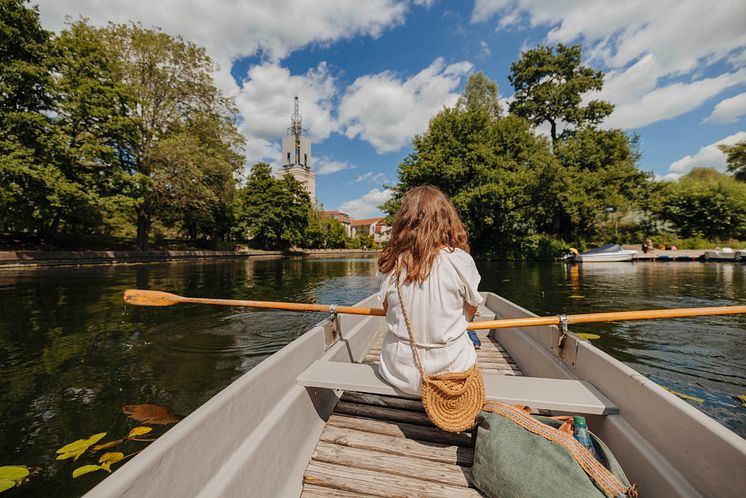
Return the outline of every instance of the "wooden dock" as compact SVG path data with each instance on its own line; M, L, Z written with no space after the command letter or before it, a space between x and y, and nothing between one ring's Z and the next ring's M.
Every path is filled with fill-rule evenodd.
M656 249L651 252L645 253L636 248L639 252L633 256L633 261L699 261L703 259L705 250L662 250Z
M470 433L451 434L434 427L427 417L419 400L350 392L345 392L325 427L304 475L303 497L400 496L456 497L475 497L482 496L471 484L471 468L473 461L473 444ZM505 375L523 375L512 359L498 343L487 336L488 331L479 331L483 346L478 352L479 364L483 371ZM364 363L378 363L383 337L382 333L364 358Z

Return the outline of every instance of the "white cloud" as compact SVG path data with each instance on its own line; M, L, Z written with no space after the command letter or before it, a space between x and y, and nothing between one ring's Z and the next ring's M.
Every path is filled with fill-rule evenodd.
M741 131L724 138L712 144L702 147L693 155L688 155L670 164L668 168L669 174L664 178L668 179L685 174L695 167L712 167L721 171L726 170L726 155L716 146L721 145L733 145L739 142L746 140L746 131Z
M737 121L741 116L746 115L746 92L745 92L730 98L725 99L718 103L708 118L703 121L713 123L732 123Z
M383 189L379 190L374 188L360 198L342 203L339 210L348 214L353 218L362 219L372 217L381 214L379 207L391 198L393 194L393 190L389 189Z
M207 48L208 52L221 63L228 62L240 57L254 55L260 52L273 61L280 60L292 51L314 43L325 44L358 36L377 37L386 29L403 23L408 6L404 0L315 0L311 2L301 2L290 0L211 0L161 0L155 3L150 0L56 0L40 2L42 23L49 29L58 30L62 27L66 16L85 16L98 26L110 21L118 23L138 21L147 26L159 26L172 35L182 35L187 39Z
M746 82L746 68L733 73L728 73L712 78L701 79L690 83L675 83L654 89L632 100L627 100L617 106L611 116L603 124L608 127L631 128L642 127L652 123L676 117L697 108L703 102L729 88Z
M323 156L318 159L314 160L313 168L317 175L327 175L348 169L353 169L357 166L355 166L346 161L336 161L324 156Z
M695 108L730 85L718 85L720 77L701 79L702 70L723 59L733 68L741 68L745 59L746 33L742 23L746 16L746 1L728 0L714 4L697 0L630 0L622 2L611 0L477 0L472 13L472 22L487 21L498 14L497 29L503 29L505 17L513 20L524 14L530 26L551 26L546 41L550 44L583 42L586 56L592 64L609 70L601 97L615 104L617 108L611 118L614 125L625 128L646 125L659 120L670 118ZM638 113L648 111L643 106L658 103L658 99L663 99L652 111L649 118L643 119ZM681 88L671 84L671 78L688 78ZM676 99L673 93L686 91L688 100L685 105L683 97Z
M354 181L357 183L365 181L375 184L381 184L387 182L386 174L382 173L367 172L357 176Z
M346 137L353 138L359 136L371 143L378 153L392 152L398 150L409 142L415 134L423 132L427 127L430 118L444 106L454 104L459 96L454 91L472 67L470 62L462 62L446 65L442 58L438 58L428 67L406 80L401 80L393 73L389 71L357 78L346 91L339 109L339 120Z
M478 55L477 56L478 59L483 60L489 58L491 54L491 51L488 44L484 41L480 41L480 50Z

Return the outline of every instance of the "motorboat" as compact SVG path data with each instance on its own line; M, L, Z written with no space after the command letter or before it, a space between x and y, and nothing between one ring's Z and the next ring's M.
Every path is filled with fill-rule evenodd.
M746 250L734 250L728 247L720 248L719 247L711 251L705 251L702 258L706 261L715 261L746 262Z
M583 263L594 262L627 262L632 261L634 256L639 251L633 250L626 250L617 244L606 244L606 245L577 254L573 253L565 256L565 260L569 262L579 262Z

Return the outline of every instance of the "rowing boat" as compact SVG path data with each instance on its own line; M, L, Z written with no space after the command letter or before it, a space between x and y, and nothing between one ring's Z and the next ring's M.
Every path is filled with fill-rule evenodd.
M471 485L470 470L474 450L470 434L448 434L432 426L423 412L421 403L385 384L375 372L386 322L380 316L332 315L228 386L89 492L88 497L198 496L307 497L330 496L481 496ZM704 496L742 496L746 483L746 441L655 383L570 332L560 344L561 331L554 325L515 329L496 329L482 333L483 346L479 353L488 398L527 405L537 410L585 415L592 430L608 444L643 496L689 497ZM498 295L484 292L485 301L480 320L537 316ZM362 307L378 305L374 295L357 304Z

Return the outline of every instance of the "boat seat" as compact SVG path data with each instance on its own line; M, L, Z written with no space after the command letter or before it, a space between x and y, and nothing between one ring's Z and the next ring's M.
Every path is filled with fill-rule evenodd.
M544 409L565 412L598 415L618 414L617 406L588 382L576 380L497 375L483 373L486 395L486 399L530 406L534 409ZM317 360L297 377L297 383L303 387L334 389L392 396L413 398L413 396L403 392L386 383L379 375L377 365Z

